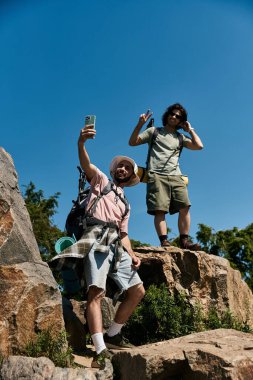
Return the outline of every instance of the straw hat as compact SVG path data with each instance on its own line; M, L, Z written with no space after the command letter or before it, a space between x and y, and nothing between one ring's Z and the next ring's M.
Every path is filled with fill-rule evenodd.
M133 159L130 158L126 156L115 156L111 162L110 167L110 173L114 181L114 176L116 169L121 161L128 161L133 167L134 171L129 181L125 183L125 186L129 187L138 184L140 181L140 179L138 175L137 176L138 171L138 167Z

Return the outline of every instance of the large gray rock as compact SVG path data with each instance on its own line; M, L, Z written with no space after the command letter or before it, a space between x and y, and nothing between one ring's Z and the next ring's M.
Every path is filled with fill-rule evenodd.
M61 296L54 278L47 264L41 260L39 250L33 232L28 212L18 186L18 179L12 158L4 149L0 147L0 261L0 302L1 306L0 321L0 354L8 355L25 346L29 340L33 338L37 331L51 327L53 333L57 333L64 328L62 313Z
M211 306L216 309L220 316L228 309L232 312L233 316L237 318L239 322L246 323L253 328L253 296L251 291L247 284L242 279L240 272L231 268L229 261L223 258L202 252L194 252L174 247L165 248L157 247L142 247L134 249L137 255L142 262L139 272L146 288L151 284L159 285L165 283L171 293L182 292L186 295L189 301L193 304L199 303L206 314Z
M149 380L153 379L160 380L205 380L209 379L216 380L253 380L253 335L240 332L233 330L220 329L201 333L197 333L171 340L143 346L137 347L132 350L117 352L113 358L113 363L118 371L118 375L121 380Z
M85 368L62 368L56 367L52 361L44 357L36 358L15 356L11 356L4 360L0 372L0 376L2 380L76 380L113 380L113 369L111 364L108 360L104 370L96 370Z

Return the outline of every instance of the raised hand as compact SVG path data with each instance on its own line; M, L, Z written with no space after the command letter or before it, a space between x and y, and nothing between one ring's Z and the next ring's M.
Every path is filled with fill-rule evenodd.
M192 128L190 122L186 121L184 122L179 126L186 132L189 132Z
M84 143L87 139L94 139L96 134L96 130L91 126L87 126L89 127L85 127L80 130L79 141Z
M153 111L152 113L149 109L145 114L142 114L140 115L138 124L140 125L144 125L150 118L153 114Z

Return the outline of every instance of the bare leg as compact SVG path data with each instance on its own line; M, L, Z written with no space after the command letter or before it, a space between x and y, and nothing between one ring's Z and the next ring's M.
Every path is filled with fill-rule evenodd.
M197 243L193 243L189 240L190 222L190 214L189 207L188 207L181 209L179 212L178 226L180 235L180 246L181 248L196 251L200 250L200 245Z
M167 235L167 226L165 218L165 212L161 211L156 211L154 218L154 222L156 230L158 236L165 235Z
M87 305L86 311L87 315L87 320L89 328L91 335L103 332L102 316L101 309L101 301L104 295L103 290L94 286L89 287Z
M144 288L142 284L139 284L132 287L127 290L126 296L122 303L120 305L117 311L115 316L114 321L119 324L124 324L129 318L135 309L138 304L144 296L145 292Z
M190 214L189 207L185 207L187 208L180 209L179 213L178 222L178 227L180 235L188 235L190 230L190 222L191 222L190 218Z

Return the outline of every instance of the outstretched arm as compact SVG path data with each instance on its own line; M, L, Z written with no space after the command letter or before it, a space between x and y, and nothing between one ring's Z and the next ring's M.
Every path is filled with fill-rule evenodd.
M131 256L132 260L132 265L134 269L138 269L140 266L141 262L139 258L135 255L132 249L130 240L127 233L122 233L121 235L121 239L123 247L127 250L128 254Z
M152 115L152 113L147 113L145 114L141 114L139 118L139 120L133 132L130 137L129 141L129 145L132 146L136 146L141 144L142 142L140 138L139 137L139 133L142 127L149 119Z
M90 182L92 178L96 175L96 168L90 161L90 159L86 149L85 146L87 139L94 139L96 132L94 129L90 128L84 128L82 129L81 129L78 141L78 152L80 164L83 170L84 170L89 181Z
M189 133L191 137L191 141L187 141L186 146L188 149L195 150L199 150L203 149L203 144L200 138L195 131L191 126L191 124L187 121L182 125L183 130Z

